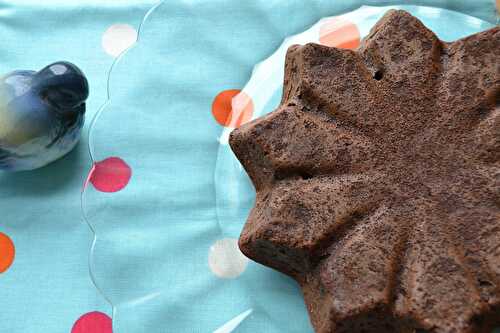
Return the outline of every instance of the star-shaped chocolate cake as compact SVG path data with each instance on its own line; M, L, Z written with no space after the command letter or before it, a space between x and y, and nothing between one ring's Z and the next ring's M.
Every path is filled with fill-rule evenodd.
M291 47L287 52L283 97L278 109L233 131L230 138L231 147L248 173L256 189L256 203L240 236L239 247L249 258L292 276L301 286L313 326L320 333L357 332L407 332L466 333L487 332L500 323L500 33L499 27L450 43L441 41L417 19L403 11L389 11L375 26L356 51L311 44Z

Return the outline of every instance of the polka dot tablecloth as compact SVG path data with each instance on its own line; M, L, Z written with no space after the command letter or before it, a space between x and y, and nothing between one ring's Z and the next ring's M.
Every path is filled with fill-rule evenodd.
M52 1L48 4L33 0L0 0L0 74L16 68L38 69L55 60L67 60L78 64L89 77L91 92L87 105L86 133L78 147L64 159L34 172L0 175L0 332L60 333L227 332L301 333L312 332L299 289L291 279L247 260L238 249L237 236L253 203L253 187L226 145L229 131L269 111L279 100L281 72L262 60L274 55L280 56L283 39L308 29L323 17L332 17L312 27L313 40L328 46L354 49L381 13L374 15L363 24L339 14L354 10L365 2L353 0L339 2L323 0L261 1L242 2L226 0L168 1L154 8L156 1ZM411 1L416 4L443 6L470 14L492 23L496 23L495 0ZM441 15L431 9L426 15Z
M88 258L92 237L90 230L83 221L80 200L80 192L91 165L87 148L88 134L84 134L82 141L70 155L40 170L15 174L0 174L0 332L18 333L30 332L35 333L112 333L112 308L94 285L89 275ZM91 91L87 104L87 129L91 118L105 101L107 74L116 56L135 41L137 30L144 14L155 4L154 0L130 0L117 2L52 0L48 2L29 0L18 1L0 0L0 75L14 69L27 69L38 70L50 63L60 60L70 61L81 67L89 79ZM128 181L126 168L121 168L120 160L111 159L95 166L96 171L90 182L104 191L112 192L122 188ZM109 168L123 170L116 181L108 180Z

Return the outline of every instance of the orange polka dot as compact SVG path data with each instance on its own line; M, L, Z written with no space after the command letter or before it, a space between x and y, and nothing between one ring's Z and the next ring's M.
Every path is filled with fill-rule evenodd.
M360 43L360 33L357 27L354 23L339 18L335 18L325 22L320 28L319 37L319 42L323 45L333 47L348 49L354 49L358 47Z
M10 238L6 235L5 234L0 232L0 273L2 273L6 271L12 264L14 260L15 254L15 248L14 244Z
M240 90L233 89L223 91L216 96L212 104L212 113L217 122L222 126L236 128L249 121L252 117L254 107L252 99L245 93Z

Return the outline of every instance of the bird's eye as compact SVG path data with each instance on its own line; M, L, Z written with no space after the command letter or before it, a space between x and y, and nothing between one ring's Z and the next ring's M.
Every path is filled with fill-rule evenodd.
M62 102L74 102L77 98L76 94L70 90L66 89L59 89L54 91L54 95Z
M47 89L40 93L40 98L50 105L56 108L71 108L78 104L79 99L77 95L72 91L68 89Z

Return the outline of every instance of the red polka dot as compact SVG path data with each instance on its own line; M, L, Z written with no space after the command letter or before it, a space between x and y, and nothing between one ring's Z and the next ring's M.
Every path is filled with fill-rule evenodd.
M358 47L360 43L360 33L357 27L354 23L342 19L336 18L327 21L320 27L319 38L319 42L323 45L340 48L349 49L354 49Z
M252 117L254 107L252 99L245 93L240 90L233 89L223 91L216 96L212 104L212 113L217 122L222 126L236 128L249 121Z
M111 318L107 315L103 313L99 312L90 312L80 317L75 323L72 328L71 333L112 333L112 322Z
M89 181L98 191L110 193L119 191L126 187L131 177L132 172L130 167L121 159L117 157L111 157L95 163L89 175Z
M0 232L0 273L7 271L7 270L12 264L14 260L15 254L15 247L13 241L5 234Z

